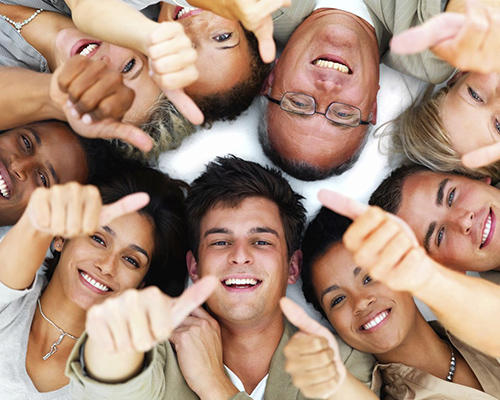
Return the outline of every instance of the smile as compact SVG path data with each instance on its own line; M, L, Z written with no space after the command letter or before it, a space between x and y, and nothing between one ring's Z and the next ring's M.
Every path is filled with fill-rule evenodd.
M329 69L333 69L345 74L349 74L350 70L349 69L346 65L336 62L331 61L324 59L320 58L318 59L313 61L313 65L317 66L317 67Z
M387 318L391 310L389 309L384 311L383 311L378 314L372 319L363 325L361 326L361 330L369 330L374 328Z
M7 199L11 198L10 197L10 192L7 184L5 180L1 174L0 176L0 192L1 196Z
M173 18L175 21L181 19L186 18L199 13L203 12L204 11L198 8L188 7L176 7L175 12Z
M99 47L99 44L95 43L91 43L89 44L81 47L77 52L78 54L83 56L88 57Z
M495 217L493 212L490 208L490 210L484 224L482 232L481 243L479 247L480 249L483 248L489 244L492 240L493 234L494 234L495 222Z
M248 288L253 287L262 282L252 278L242 278L244 279L236 278L231 278L223 281L223 284L228 287L231 287L239 289L244 289Z
M103 284L97 281L92 278L86 273L80 270L79 272L83 279L87 282L92 286L97 289L103 292L107 292L111 290L110 288Z

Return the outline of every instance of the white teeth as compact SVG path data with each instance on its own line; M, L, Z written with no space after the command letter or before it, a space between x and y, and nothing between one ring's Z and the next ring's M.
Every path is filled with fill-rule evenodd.
M376 326L386 318L389 314L389 312L388 311L384 311L380 313L370 321L363 325L363 329L367 330L372 328Z
M183 7L179 12L176 17L176 19L179 19L184 15L192 11L197 9L198 8L190 7Z
M247 285L255 286L258 282L257 280L249 278L245 279L232 278L224 281L225 285L229 286L236 285L240 286Z
M96 281L87 274L82 271L80 271L81 276L89 283L96 288L104 292L109 291L109 288L106 286Z
M481 245L483 245L488 237L491 227L491 215L489 215L486 221L483 231L482 240Z
M98 47L98 44L90 44L86 46L79 54L83 56L87 56Z
M10 197L10 193L6 183L3 177L3 176L0 175L0 194L4 197L8 199Z
M342 64L322 59L319 59L314 61L314 65L319 67L324 68L334 69L345 74L349 74L349 68L346 66Z

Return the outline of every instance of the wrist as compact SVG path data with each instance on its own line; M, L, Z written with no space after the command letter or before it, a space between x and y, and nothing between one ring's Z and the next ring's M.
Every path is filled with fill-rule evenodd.
M211 382L209 382L205 385L200 385L206 393L196 391L201 400L225 400L229 399L235 395L240 392L233 384L227 375L223 373L219 378L212 376L212 378L216 378Z

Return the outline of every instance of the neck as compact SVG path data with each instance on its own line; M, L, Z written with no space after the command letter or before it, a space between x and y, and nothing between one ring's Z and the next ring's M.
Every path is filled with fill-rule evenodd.
M272 318L260 321L254 324L244 326L222 322L220 322L221 331L224 354L224 364L240 378L244 386L247 393L251 393L262 379L268 374L270 366L271 360L283 334L284 326L284 321L281 313L277 313L277 315Z

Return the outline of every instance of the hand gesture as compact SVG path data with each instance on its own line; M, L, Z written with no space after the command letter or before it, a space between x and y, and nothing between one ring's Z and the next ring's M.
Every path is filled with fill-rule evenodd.
M330 331L308 316L302 308L291 300L285 297L280 300L280 305L284 314L291 323L300 329L290 340L283 350L286 360L285 369L287 373L291 375L294 385L299 388L305 397L312 398L328 399L339 389L346 377L346 369L340 357L337 342Z
M149 200L147 193L140 192L126 196L114 203L107 205L102 205L102 201L98 190L95 186L89 185L84 186L75 182L71 182L63 185L55 185L50 188L38 188L32 193L25 213L31 224L35 229L49 234L53 236L61 236L68 238L83 234L94 233L98 226L105 225L112 220L128 213L136 211L148 204Z
M470 0L467 4L467 11L466 15L447 12L439 14L420 26L412 28L394 37L391 43L391 48L395 53L404 54L411 54L418 53L430 48L437 56L461 70L474 72L485 73L496 71L500 73L500 9Z
M162 292L156 287L149 287L143 290L130 289L113 298L109 298L101 304L94 306L87 312L86 329L91 340L110 353L121 352L144 352L149 350L157 343L168 339L176 327L180 325L191 312L205 302L215 289L218 282L215 277L207 276L185 290L179 298L171 298Z
M152 147L152 141L150 137L137 127L121 122L122 118L133 102L135 95L134 91L123 84L121 73L108 68L105 62L100 60L94 60L79 55L71 58L54 72L51 83L50 94L52 100L64 113L68 122L74 130L82 136L93 138L117 138L126 141L144 151L149 151Z
M199 73L196 67L197 52L192 46L191 41L184 31L182 25L176 22L166 22L159 24L158 28L151 32L148 38L147 45L147 54L149 61L150 74L155 82L163 91L176 107L180 113L184 115L190 122L196 125L203 123L204 117L201 111L194 102L182 89L196 81L199 77Z
M204 394L208 390L213 398L228 398L238 392L227 376L224 371L222 342L219 323L202 308L197 308L175 329L170 338L170 342L174 345L180 369L187 383L193 391L197 393L200 398L205 398Z
M401 219L376 207L369 207L338 193L322 189L317 196L324 206L353 220L352 224L343 236L343 243L352 254L356 264L366 269L372 277L383 282L393 290L406 291L414 294L426 285L434 273L434 263L419 244L411 228Z
M261 57L264 62L269 63L274 60L276 53L276 48L273 36L273 22L271 16L272 13L281 7L285 7L290 6L292 0L205 0L190 3L196 4L200 7L206 9L227 19L240 21L245 28L254 33L259 43L259 49Z

